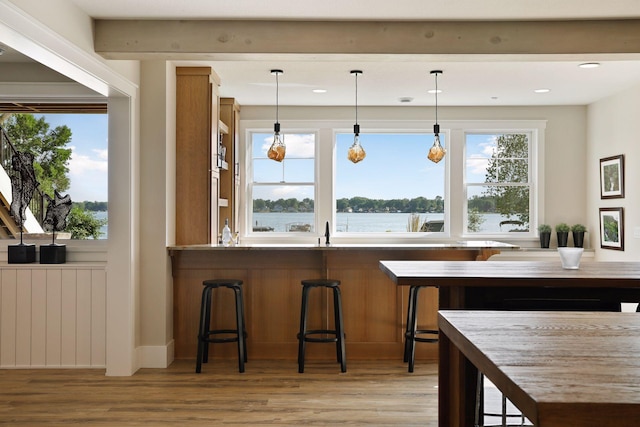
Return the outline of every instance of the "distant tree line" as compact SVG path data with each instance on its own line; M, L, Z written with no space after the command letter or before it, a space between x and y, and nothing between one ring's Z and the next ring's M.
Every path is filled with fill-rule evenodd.
M84 201L82 202L74 202L73 205L79 207L84 210L95 212L108 211L108 202L88 201Z
M468 211L476 211L479 213L494 213L498 212L496 206L496 202L495 198L486 196L474 196L468 200Z
M391 212L414 213L444 213L444 200L441 196L437 196L433 199L428 199L424 197L384 200L386 199L371 199L364 197L341 198L336 201L337 212ZM276 200L254 199L253 206L253 212L312 212L314 208L314 200L307 198L300 200L293 198ZM480 213L497 213L495 199L491 197L479 196L473 196L468 202L468 209ZM86 210L106 210L106 202L84 202Z
M295 198L283 199L274 200L276 201L260 199L254 199L253 204L253 212L313 212L314 208L314 199L306 198L301 201Z
M363 197L341 198L336 201L336 208L338 212L344 212L348 211L359 212L393 212L416 213L423 212L440 213L444 212L444 199L439 195L434 199L428 199L424 197L396 199L384 200L386 199L371 199Z

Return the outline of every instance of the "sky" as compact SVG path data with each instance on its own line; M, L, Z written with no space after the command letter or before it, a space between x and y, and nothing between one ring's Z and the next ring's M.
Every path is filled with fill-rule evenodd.
M432 199L445 196L445 169L446 159L436 164L427 159L427 153L433 142L433 133L360 133L360 142L367 154L363 161L354 164L347 159L347 153L354 140L353 132L337 134L336 159L336 175L335 190L337 199L358 196L376 199L398 199L422 197ZM259 133L253 134L254 181L277 183L282 180L288 183L307 183L311 185L277 186L254 186L253 198L273 199L296 197L299 201L306 197L313 198L313 192L315 140L313 134L285 135L287 153L284 161L280 163L268 159L266 153L273 140L273 134ZM496 134L467 134L465 152L465 181L473 183L484 183L488 161L496 149ZM470 193L481 195L484 187L470 188ZM446 133L441 133L440 137L442 146L447 148Z
M354 164L347 159L347 152L354 139L352 132L337 135L336 178L336 197L341 198L358 196L379 199L387 199L444 196L444 162L435 164L425 158L433 140L433 135L421 134L360 134L360 141L367 154L363 161ZM273 134L254 134L253 156L254 160L254 180L260 182L277 182L284 177L285 182L313 182L314 174L313 158L315 151L315 142L312 134L293 135L285 134L285 141L287 152L285 160L281 163L266 159L266 153L273 139ZM313 198L313 187L300 186L296 187L255 187L253 198L275 199L293 197L300 199L306 197ZM442 142L445 146L443 134ZM286 195L283 191L290 191Z
M336 160L336 199L358 196L374 199L410 199L421 197L433 199L437 196L444 197L445 159L436 164L427 159L428 150L433 144L433 134L418 133L388 134L360 134L360 143L366 153L365 159L355 164L347 159L347 151L354 141L354 133L345 133L337 135ZM445 134L441 134L441 144L446 148Z
M108 116L104 114L45 114L44 117L53 130L56 126L67 125L72 131L72 140L67 146L73 150L69 166L70 187L67 192L73 201L77 202L88 201L108 201L108 122Z

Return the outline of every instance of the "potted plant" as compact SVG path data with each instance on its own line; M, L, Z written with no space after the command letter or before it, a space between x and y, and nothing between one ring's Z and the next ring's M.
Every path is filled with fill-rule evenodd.
M576 224L571 227L574 245L574 247L583 247L584 243L584 234L585 234L587 230L585 226L581 224Z
M557 236L558 243L558 247L565 247L567 246L568 238L568 234L570 230L570 228L568 224L564 223L558 223L555 228Z
M542 224L538 226L539 235L541 248L549 248L550 239L551 233L551 227L547 224Z

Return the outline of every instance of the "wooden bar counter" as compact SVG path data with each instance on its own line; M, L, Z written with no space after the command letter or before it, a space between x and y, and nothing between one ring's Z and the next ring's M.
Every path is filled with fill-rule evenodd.
M176 358L195 358L200 299L203 279L234 278L244 280L249 359L295 359L297 355L297 334L299 326L301 295L301 280L312 278L330 278L340 280L341 284L348 359L402 359L408 288L396 286L379 267L379 260L485 260L502 250L511 250L516 246L491 241L444 244L388 245L246 245L228 248L208 245L177 246L168 248L172 261L174 288L174 337ZM324 291L318 290L311 295L309 317L310 327L332 327L332 301ZM419 320L422 326L437 330L438 289L430 287L421 293ZM232 293L221 290L216 295L213 323L234 325ZM311 344L307 353L307 359L335 360L335 346ZM437 344L424 344L417 347L416 358L437 360L438 355ZM213 345L210 358L235 357L235 345Z

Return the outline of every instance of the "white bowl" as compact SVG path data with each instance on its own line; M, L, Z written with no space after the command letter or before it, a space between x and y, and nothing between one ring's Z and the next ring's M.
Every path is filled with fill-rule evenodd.
M567 247L559 247L558 249L563 269L578 269L580 264L580 260L584 250L583 248Z

